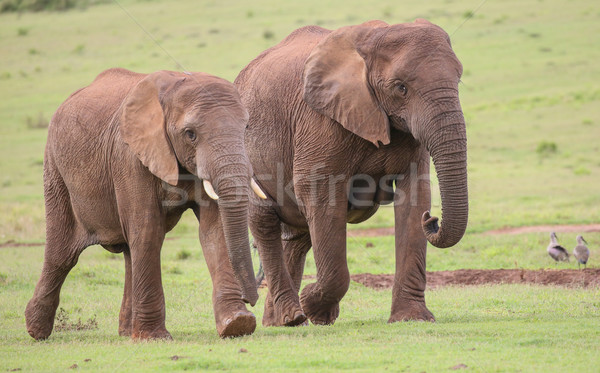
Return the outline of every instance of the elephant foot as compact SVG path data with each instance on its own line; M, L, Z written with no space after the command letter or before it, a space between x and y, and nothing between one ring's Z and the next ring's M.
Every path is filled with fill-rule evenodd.
M124 312L122 311L119 318L119 323L118 334L121 336L127 337L132 335L132 323L131 312Z
M156 340L160 339L165 340L171 340L173 339L171 335L164 326L156 327L152 328L143 326L143 328L139 326L136 326L134 321L134 326L131 334L131 338L135 340Z
M26 325L29 335L36 340L43 340L48 338L52 332L56 310L57 306L51 305L40 305L35 299L31 299L28 303L25 311Z
M268 294L265 303L263 318L262 320L263 326L286 326L290 327L304 324L307 319L306 315L299 306L299 302L289 301L284 301L282 296L274 305L270 292Z
M424 301L407 301L400 307L394 307L391 315L388 321L388 323L403 321L422 321L435 322L435 317L427 308Z
M256 325L256 319L253 313L246 310L236 312L231 318L228 318L218 325L217 328L218 333L221 338L232 338L247 335L251 335L255 331Z
M132 331L131 324L127 325L129 326L123 326L119 325L118 333L120 335L118 336L129 337L132 335Z
M311 322L316 325L333 325L339 314L339 302L335 301L325 301L323 295L317 284L313 282L313 284L306 285L301 294L300 300L302 308Z

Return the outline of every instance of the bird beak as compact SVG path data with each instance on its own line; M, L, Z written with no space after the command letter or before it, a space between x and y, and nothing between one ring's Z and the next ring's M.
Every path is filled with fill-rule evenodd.
M588 244L586 240L582 237L582 241L587 244Z

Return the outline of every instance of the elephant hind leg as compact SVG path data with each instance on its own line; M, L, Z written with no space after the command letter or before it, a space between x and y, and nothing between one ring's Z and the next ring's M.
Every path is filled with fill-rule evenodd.
M69 271L75 266L82 251L92 243L89 234L78 223L74 216L68 192L59 175L53 175L52 170L46 170L45 179L46 221L46 242L43 269L32 298L28 303L25 312L27 330L31 336L37 340L46 339L52 332L56 310L59 304L60 290Z
M120 336L131 336L132 330L132 273L131 254L128 246L123 248L123 252L125 264L125 281L123 297L119 317L119 327L118 332Z
M301 285L305 262L307 252L311 249L310 233L299 231L294 228L290 227L282 223L282 243L285 263L293 283L295 292L298 293ZM266 297L265 304L264 314L267 319L274 319L275 311L273 305L273 299L270 290ZM294 326L306 323L306 318L303 314L299 317L291 320L284 326Z

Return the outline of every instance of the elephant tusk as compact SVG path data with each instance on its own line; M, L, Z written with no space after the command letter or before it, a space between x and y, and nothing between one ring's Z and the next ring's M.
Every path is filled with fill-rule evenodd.
M220 198L219 197L216 193L212 185L209 180L204 179L203 182L203 186L205 190L205 191L210 198L214 200L218 200Z
M261 199L266 200L267 198L266 194L264 193L260 187L252 177L251 180L250 184L252 189Z

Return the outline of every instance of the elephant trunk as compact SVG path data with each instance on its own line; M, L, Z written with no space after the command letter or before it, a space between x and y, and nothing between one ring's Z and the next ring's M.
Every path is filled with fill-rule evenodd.
M218 201L221 219L230 262L237 280L241 288L243 301L254 306L258 298L249 243L248 224L248 213L250 182L248 161L244 160L231 162L230 156L224 158L229 158L226 166L217 169L215 183L216 191L219 197Z
M433 245L439 248L451 247L460 241L465 232L468 220L467 152L467 147L465 123L458 98L437 104L437 108L445 108L433 116L434 120L430 124L429 128L435 128L432 134L426 137L425 144L431 155L435 166L439 182L442 206L442 220L438 226L438 217L431 217L428 211L423 214L422 221L422 227L428 241Z

